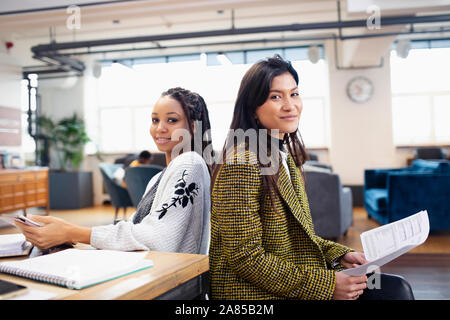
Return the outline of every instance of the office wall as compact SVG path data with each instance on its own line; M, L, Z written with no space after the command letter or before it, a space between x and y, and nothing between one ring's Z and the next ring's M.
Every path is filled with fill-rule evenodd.
M334 45L331 40L324 45L329 69L330 103L330 137L329 160L333 167L334 171L340 174L341 180L344 184L353 185L363 185L365 168L386 167L391 167L404 164L401 159L396 158L396 151L393 143L392 130L391 97L389 60L389 51L384 56L384 63L382 68L337 70L334 58ZM374 93L371 99L364 103L356 103L350 100L346 92L346 88L349 81L355 76L364 76L370 79L374 85Z
M11 53L7 53L5 49L2 48L0 52L0 106L17 109L21 109L21 89L22 69L19 63ZM14 153L20 153L21 149L20 146L0 146L0 150L5 150Z
M41 105L43 114L50 117L54 120L58 120L62 118L72 116L75 111L80 117L84 117L84 86L83 79L74 77L71 78L61 79L39 80L39 93L41 96Z
M0 54L0 105L7 107L15 108L20 109L21 103L21 77L22 79L21 71L21 67L18 65L16 65L4 55Z
M39 82L39 93L42 98L42 112L48 116L55 120L70 116L75 112L81 117L86 117L85 121L89 121L88 115L96 110L97 87L98 83L92 75L92 61L86 61L87 68L83 77L75 77L64 79L59 79L43 80ZM112 162L117 155L113 156L104 156L103 160L98 159L95 155L91 156L86 156L81 166L80 170L89 171L93 173L94 205L101 205L105 199L103 191L103 183L98 164L102 161ZM89 118L94 118L92 113Z

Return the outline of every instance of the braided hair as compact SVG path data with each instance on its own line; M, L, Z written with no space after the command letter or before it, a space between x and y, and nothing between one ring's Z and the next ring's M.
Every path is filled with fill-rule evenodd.
M179 102L189 122L189 131L191 135L191 150L199 153L202 157L206 157L206 162L210 171L213 163L214 155L212 148L211 128L207 106L202 96L197 93L191 91L180 87L175 87L163 92L161 96L169 96ZM201 134L197 134L201 139L201 150L195 146L194 135L195 137L191 124L194 124L194 128L201 129ZM209 145L212 151L205 155L205 150Z

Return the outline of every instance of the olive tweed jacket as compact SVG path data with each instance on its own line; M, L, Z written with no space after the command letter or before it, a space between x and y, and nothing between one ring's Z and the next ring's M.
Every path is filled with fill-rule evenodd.
M325 240L315 235L304 185L299 171L290 155L287 159L291 180L280 161L278 185L281 196L274 193L272 202L270 195L262 192L262 175L254 154L246 150L244 156L235 156L235 163L224 164L218 174L212 192L210 262L211 294L213 299L332 299L335 287L335 271L344 268L340 265L332 267L334 260L353 250L334 242Z

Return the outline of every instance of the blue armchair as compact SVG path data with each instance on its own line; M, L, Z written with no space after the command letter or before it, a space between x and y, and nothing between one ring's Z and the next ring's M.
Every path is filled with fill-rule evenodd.
M162 166L154 165L145 165L141 166L131 167L126 168L124 180L127 186L127 189L134 206L137 207L145 192L148 183L152 177L164 169Z
M399 220L409 216L422 210L427 210L430 218L430 230L446 230L450 229L450 161L429 161L418 159L413 162L412 166L406 168L392 169L375 169L365 170L364 195L364 204L369 216L382 224L385 224Z
M122 164L100 163L99 165L105 187L110 197L112 205L116 208L115 212L115 216L114 220L116 220L118 214L119 208L124 208L124 219L126 216L126 208L134 206L129 195L127 189L121 186L114 181L113 175L116 169L123 166Z

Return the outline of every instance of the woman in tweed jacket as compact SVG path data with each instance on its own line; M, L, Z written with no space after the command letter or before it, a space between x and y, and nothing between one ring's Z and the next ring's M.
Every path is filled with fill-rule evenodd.
M363 255L339 244L319 238L314 232L302 175L298 168L304 163L306 153L297 129L302 106L298 91L298 75L291 65L278 56L256 63L249 69L242 80L235 106L231 129L246 132L250 129L267 129L268 134L278 140L274 146L258 139L256 148L252 148L251 141L235 146L233 137L229 136L223 153L228 155L222 164L216 166L213 173L210 260L211 289L212 299L357 299L366 287L367 276L349 277L335 271L366 262ZM278 165L278 170L271 174L263 173L268 168L261 163L261 150L267 148L272 156L272 165Z

